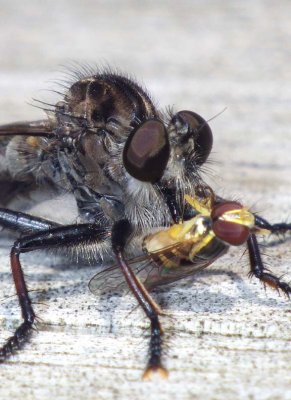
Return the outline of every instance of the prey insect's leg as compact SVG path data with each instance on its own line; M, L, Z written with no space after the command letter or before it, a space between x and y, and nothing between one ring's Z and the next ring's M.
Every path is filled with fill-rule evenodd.
M162 365L161 361L162 347L162 341L161 337L163 333L159 320L159 314L161 314L161 310L157 304L154 301L146 289L136 276L124 258L123 252L127 241L131 233L130 223L126 220L121 220L114 225L112 231L112 245L119 265L131 290L147 316L150 320L151 324L150 355L146 370L143 375L144 380L150 379L153 371L157 371L163 378L167 377L167 371Z
M3 208L0 208L0 226L18 232L27 232L34 233L50 229L56 227L61 226L54 222L37 217L24 213Z
M91 224L82 224L78 225L74 225L54 228L41 232L21 238L15 242L11 250L10 256L12 273L22 314L23 321L13 334L0 349L0 362L2 362L12 354L14 350L21 348L27 341L33 328L33 324L35 319L35 314L32 307L19 258L21 253L29 252L38 249L45 249L55 247L70 247L80 245L83 243L91 243L99 241L105 241L108 237L108 233L97 225Z
M272 233L282 233L282 234L290 232L291 234L291 223L285 223L285 222L273 224L270 223L266 220L259 216L255 216L255 226L257 226L257 227L269 230Z
M255 235L251 234L249 237L247 242L249 254L251 268L250 275L253 275L262 281L264 285L268 285L278 290L282 290L289 298L291 293L291 286L284 282L273 274L268 271L264 266L261 256L259 246Z

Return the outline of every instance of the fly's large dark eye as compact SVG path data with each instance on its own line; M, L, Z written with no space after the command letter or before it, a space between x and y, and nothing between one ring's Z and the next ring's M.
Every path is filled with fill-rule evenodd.
M188 140L191 136L194 140L197 157L196 162L200 165L204 163L207 159L211 151L213 143L213 137L212 132L208 124L201 116L194 112L184 110L177 113L177 116L181 118L184 123L188 125L188 131L185 136L184 140Z
M157 181L162 177L168 161L170 152L170 148L168 134L163 123L157 120L148 120L131 132L126 142L123 153L123 162L126 169L129 174L138 180L153 183Z

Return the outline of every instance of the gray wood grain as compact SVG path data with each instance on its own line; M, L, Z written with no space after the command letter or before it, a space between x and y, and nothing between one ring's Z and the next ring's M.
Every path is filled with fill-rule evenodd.
M223 196L238 199L274 222L291 219L291 111L290 25L291 3L286 0L277 5L268 1L243 2L191 1L174 2L98 1L31 1L22 3L13 0L0 3L0 122L42 117L42 112L26 104L32 97L44 99L54 97L51 93L38 91L55 86L45 81L61 75L52 71L73 59L101 64L107 62L133 74L144 82L162 107L173 104L176 109L192 109L209 119L227 106L223 114L211 121L215 142L211 161L206 168L206 180ZM163 320L168 348L164 359L170 373L168 381L140 382L145 363L148 339L147 322L131 295L96 298L88 291L87 283L98 268L88 267L68 269L55 256L38 253L23 256L24 267L39 318L38 331L22 352L0 367L0 399L202 399L291 399L290 359L291 349L290 302L270 289L264 290L259 282L248 278L248 260L243 248L236 248L191 281L179 283L156 293L155 297L169 313ZM20 316L9 267L9 246L12 240L3 236L0 258L0 321L2 342L18 324ZM290 240L277 246L264 248L264 255L270 269L290 281Z

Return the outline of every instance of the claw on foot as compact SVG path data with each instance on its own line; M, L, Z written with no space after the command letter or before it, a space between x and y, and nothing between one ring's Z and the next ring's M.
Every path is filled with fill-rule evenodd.
M280 279L273 275L269 273L264 273L260 278L263 283L268 286L276 290L280 293L281 290L290 300L291 287L286 283L280 280Z
M144 372L142 378L143 381L147 381L151 380L154 374L158 374L160 378L165 379L169 378L168 377L168 372L164 367L160 366L148 366Z

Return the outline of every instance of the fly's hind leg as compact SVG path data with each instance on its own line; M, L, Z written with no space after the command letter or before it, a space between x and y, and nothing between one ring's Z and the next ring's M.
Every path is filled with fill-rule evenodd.
M28 292L20 260L20 254L39 249L46 249L55 247L60 248L77 246L86 243L86 244L108 240L108 231L103 230L101 227L95 224L81 224L79 225L63 226L49 229L21 238L15 242L11 250L10 257L12 273L21 310L23 321L12 335L0 349L0 362L5 361L15 350L19 349L27 342L32 330L35 319L35 315Z
M264 285L267 285L280 291L280 290L290 298L291 292L291 286L285 282L275 275L270 272L265 268L262 260L258 243L255 235L251 234L249 237L247 242L249 254L250 264L251 267L250 276L254 276L263 282Z
M149 318L151 326L151 334L149 350L149 358L146 370L143 375L143 379L146 380L150 379L153 372L158 372L162 378L166 378L168 374L166 369L163 366L161 361L162 353L162 335L163 333L159 319L159 316L162 312L158 305L154 301L146 289L136 276L126 261L123 254L127 239L128 239L131 233L131 228L130 223L126 220L121 220L114 224L112 231L112 244L113 250L116 256L117 262L124 275L128 285L148 318Z

